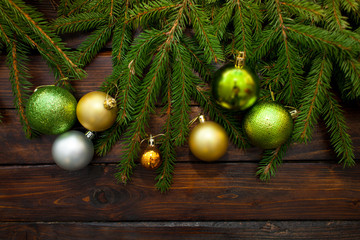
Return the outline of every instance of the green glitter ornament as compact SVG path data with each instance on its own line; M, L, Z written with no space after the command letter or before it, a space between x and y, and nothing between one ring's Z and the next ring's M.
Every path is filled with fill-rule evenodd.
M257 100L259 91L259 80L257 76L251 69L244 65L245 57L243 52L241 52L237 57L235 65L234 63L227 64L215 72L211 85L212 89L212 94L217 103L226 109L233 110L238 110L242 111L247 109L251 107Z
M37 89L35 91L30 97L27 103L26 108L26 113L30 126L34 129L44 134L54 135L63 133L71 129L71 127L75 124L76 120L76 108L77 102L75 98L71 93L64 89L56 86L45 86Z
M278 147L285 143L289 138L293 130L293 120L289 112L281 105L275 102L262 102L257 104L252 108L249 111L244 117L243 128L251 143L254 145L263 149L273 149Z

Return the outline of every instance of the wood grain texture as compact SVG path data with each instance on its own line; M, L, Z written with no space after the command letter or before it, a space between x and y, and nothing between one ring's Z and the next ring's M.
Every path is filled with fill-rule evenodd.
M322 122L315 128L313 139L309 145L293 144L284 158L285 162L276 175L269 183L261 182L255 175L262 150L251 148L246 152L231 146L227 154L217 162L208 164L194 158L186 145L177 149L178 154L172 190L163 195L153 187L156 173L137 166L132 180L127 186L117 183L114 177L116 163L120 160L122 141L104 158L96 157L86 169L69 173L57 167L51 157L51 145L56 136L44 136L31 140L26 140L14 108L5 55L0 58L0 112L4 117L0 129L0 239L22 240L27 239L47 240L62 239L66 240L97 239L105 240L112 239L251 239L360 239L360 166L344 169L339 165L330 145L328 134ZM111 42L86 68L88 78L73 82L76 99L91 91L97 90L103 81L112 72L111 51ZM38 54L30 57L30 72L34 86L52 84L55 80L45 61ZM353 106L345 106L345 116L349 125L357 160L360 155L360 104ZM46 18L52 20L56 15L56 10L50 3L59 1L27 1L45 14ZM62 36L68 47L76 48L88 34L71 34ZM160 133L164 119L158 109L149 122L153 134ZM190 110L192 118L202 110L194 103ZM80 125L75 125L76 129L83 130Z
M253 163L219 163L215 164L181 163L176 166L173 187L167 194L160 194L154 187L155 172L137 167L131 183L125 186L117 183L114 178L115 166L110 164L91 166L79 171L71 172L61 170L56 166L48 166L0 167L0 221L162 221L190 221L259 220L325 220L329 219L360 220L360 166L348 169L325 163L288 163L283 165L275 178L269 183L260 182L254 175L257 165Z
M23 240L23 239L40 240L84 240L95 239L108 240L119 239L134 240L138 239L147 240L156 240L160 239L175 240L190 240L197 239L216 240L247 239L252 240L261 239L290 240L295 239L299 240L312 239L320 240L337 239L349 240L360 239L360 222L356 221L309 221L305 222L293 221L248 221L246 222L152 222L88 223L0 223L0 239Z
M16 111L12 109L0 109L0 111L4 118L0 130L0 141L3 145L0 149L4 149L0 153L0 165L17 164L36 164L53 163L51 156L51 146L56 136L43 136L30 140L26 139L22 130ZM326 130L323 125L319 125L315 130L313 141L309 144L292 144L284 159L285 161L292 160L298 161L307 160L320 160L331 161L335 164L338 161L330 145L329 138ZM231 144L226 155L219 160L221 162L229 162L258 161L261 159L261 154L262 150L254 147L244 151L237 148ZM355 148L355 152L357 159L360 155L360 122L356 120L360 118L360 112L355 112L352 114L345 114L349 121L353 143ZM114 163L118 162L122 153L122 141L120 141L106 157L95 157L92 163ZM161 133L161 127L166 119L160 115L160 107L156 114L152 116L149 122L149 128L153 134ZM186 143L184 146L177 148L177 161L182 162L187 161L196 162L198 161L190 152ZM201 108L193 106L191 109L192 118L201 112ZM84 132L85 130L78 123L74 128ZM146 142L142 146L146 148ZM30 152L32 157L29 157Z
M111 59L110 52L103 52L96 57L93 62L88 65L85 69L87 73L87 77L82 80L75 81L71 82L74 87L75 91L74 96L78 99L82 96L91 91L98 90L102 83L108 75L110 75L112 71L112 64ZM41 85L46 85L53 84L55 80L50 68L49 68L44 60L39 55L35 55L30 57L29 68L29 72L32 77L30 81L33 85L32 90ZM11 89L11 85L9 79L9 71L6 65L5 57L0 55L0 108L13 108L13 98Z

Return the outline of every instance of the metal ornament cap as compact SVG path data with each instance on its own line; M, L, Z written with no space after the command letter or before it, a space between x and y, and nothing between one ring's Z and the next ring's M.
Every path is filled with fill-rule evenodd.
M79 170L87 166L91 161L93 157L94 153L94 147L92 142L84 133L75 130L71 130L58 136L55 140L52 147L52 155L55 162L60 168L70 171L74 171Z

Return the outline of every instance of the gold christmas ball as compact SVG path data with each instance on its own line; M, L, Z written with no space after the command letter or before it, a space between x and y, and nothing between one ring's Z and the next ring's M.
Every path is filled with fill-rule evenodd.
M161 158L159 150L154 146L148 146L141 156L141 165L148 169L155 169L159 167L161 163Z
M199 122L201 123L194 127L190 133L189 138L189 146L191 151L195 156L201 160L205 161L210 162L214 161L220 158L226 153L228 146L228 142L229 140L226 131L218 124L214 122L210 121Z
M285 143L290 137L293 130L293 121L291 116L289 112L281 105L275 102L262 102L257 104L248 112L244 118L243 128L251 143L254 145L263 149L273 149L278 147Z
M78 103L76 110L76 114L78 119L82 126L91 131L103 131L111 127L114 123L116 119L118 109L114 103L114 99L110 96L103 92L97 91L92 92L88 93L81 98Z

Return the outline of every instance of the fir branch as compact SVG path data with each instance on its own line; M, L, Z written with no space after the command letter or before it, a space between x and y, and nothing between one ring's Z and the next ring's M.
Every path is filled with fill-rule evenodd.
M129 50L132 40L132 34L133 34L131 26L127 25L126 23L122 23L121 25L115 27L113 35L113 41L112 46L113 50L112 55L113 63L115 66L120 64L125 57L128 50Z
M276 9L274 9L277 14L275 16L272 20L278 22L277 27L282 35L280 48L278 52L279 58L274 69L276 70L275 75L276 77L280 71L281 79L283 79L283 87L284 89L280 99L283 99L286 103L290 104L294 104L297 98L298 90L300 88L302 80L301 78L302 70L302 65L300 60L300 56L297 50L288 39L287 26L285 25L284 18L279 0L275 0L273 3Z
M205 12L200 9L200 8L190 1L189 4L190 17L192 22L192 25L195 31L195 36L198 41L203 49L203 53L208 64L213 61L216 63L219 61L223 61L224 59L223 53L220 44L219 40L213 33L215 32L213 26L211 25Z
M343 9L347 12L354 12L358 14L358 16L360 16L359 7L360 4L359 1L355 0L345 0L340 2L342 9Z
M71 0L60 0L58 8L58 12L60 16L66 15L70 10L71 8L70 9L71 4Z
M166 111L166 121L163 127L164 136L161 140L162 144L161 143L160 149L162 157L162 163L160 167L157 171L158 174L155 179L157 182L154 186L163 193L168 191L173 181L173 176L175 161L175 155L176 155L172 134L172 118L172 113L171 115L172 109L171 87L170 80L167 85L167 103L164 108Z
M163 34L158 31L153 30L151 31L146 31L143 33L136 39L132 48L127 55L127 56L122 65L116 66L114 68L111 78L118 79L117 81L111 80L113 82L118 82L118 86L121 87L119 97L119 110L118 114L117 121L121 123L128 123L132 120L135 113L135 107L138 97L139 92L141 87L139 76L135 73L142 73L145 67L151 62L151 58L146 57L151 55L156 50L155 46L159 44L163 39Z
M359 29L353 31L350 27L347 17L351 20L352 27L357 27L359 15L358 10L358 0L327 0L314 2L305 0L278 0L256 1L232 0L225 1L207 0L175 0L137 1L89 0L63 1L61 3L69 15L64 21L69 21L69 30L92 31L93 40L86 43L91 47L84 51L84 65L89 62L112 36L112 46L113 72L102 85L104 90L117 96L119 107L116 127L104 133L101 146L105 154L122 134L121 126L128 129L125 135L125 146L116 176L120 181L127 182L133 170L140 148L140 140L144 138L148 120L160 96L165 103L166 119L163 129L165 135L160 148L164 159L162 166L158 171L156 187L163 192L171 186L175 160L175 146L182 145L188 132L187 124L190 101L190 96L194 98L213 120L223 125L233 142L240 148L245 148L247 144L238 119L231 113L220 108L212 99L203 82L210 80L214 67L209 64L223 57L224 53L234 53L236 49L246 51L248 65L255 66L262 72L262 98L269 98L268 90L270 86L278 101L300 108L301 112L295 124L294 139L307 142L311 140L312 131L321 113L328 121L327 126L333 133L331 140L337 153L346 165L351 165L351 144L348 140L339 105L331 96L330 78L333 73L332 66L336 62L340 67L339 76L343 81L335 79L338 84L343 83L345 92L354 99L360 95L359 67L358 58L360 51ZM258 173L261 179L267 180L275 173L289 143L274 151L265 151ZM97 22L89 16L97 14L102 20ZM110 27L105 38L102 38L100 32ZM48 49L45 44L36 43L43 49ZM134 35L133 31L138 26L142 28ZM26 34L32 38L32 34L26 29ZM329 27L326 20L332 21ZM329 105L322 111L325 104Z
M360 2L357 0L343 0L345 1L341 1L340 4L341 8L345 10L348 14L352 14L354 15L355 21L359 22L360 16L360 12L359 10L360 6Z
M278 58L276 62L274 67L268 71L268 75L265 77L271 86L274 91L282 91L277 97L277 101L283 101L287 104L296 105L297 100L300 93L299 89L301 89L303 82L302 73L303 75L302 65L303 67L302 60L296 48L291 43L285 42L279 46L278 53Z
M228 1L223 8L220 9L219 12L214 20L214 28L216 29L215 36L216 36L220 39L223 39L225 32L226 34L226 29L232 18L234 5L232 1Z
M281 33L280 31L276 31L272 28L265 28L259 36L256 42L256 47L254 55L254 59L261 59L263 58L273 50L278 42L278 39L280 39Z
M294 0L290 1L282 1L281 4L286 7L290 14L291 13L304 19L305 20L311 20L311 23L320 21L324 16L325 14L324 10L322 9L320 5L315 2L312 2L304 0L298 0L292 1Z
M324 0L324 5L328 7L325 8L326 13L324 21L325 28L331 31L340 31L349 28L349 24L341 13L340 5L342 0Z
M35 10L26 5L19 1L16 2L12 0L4 0L6 5L12 10L13 10L17 17L19 17L24 23L28 25L37 36L46 44L48 48L53 50L55 54L63 60L62 62L67 66L67 68L76 78L81 79L83 75L83 73L72 61L67 55L64 51L64 47L63 47L60 39L56 36L49 30L47 28L44 24L41 24L40 15L36 21L29 15L35 12ZM26 13L29 12L30 14Z
M134 118L134 121L130 125L127 140L127 145L120 163L118 167L119 172L115 176L125 184L127 183L132 173L132 170L135 165L134 161L138 158L138 154L140 147L140 140L146 137L145 127L150 113L154 112L156 99L159 94L162 77L165 75L167 65L169 61L168 48L163 43L162 48L155 56L154 61L150 68L149 73L145 76L141 90L138 97L138 101L135 108L139 110Z
M42 47L41 45L40 47L41 41L39 44L31 37L19 26L12 20L10 16L7 15L5 11L1 12L0 10L0 15L3 14L3 20L9 24L6 25L11 26L11 27L14 32L20 37L29 45L36 48L39 52L47 61L47 62L53 70L56 78L64 78L69 76L65 76L65 72L64 74L65 68L63 71L63 65L56 56L53 55L53 53L45 50L46 46ZM7 30L10 31L12 30Z
M235 49L240 51L244 51L245 55L247 58L251 58L251 52L253 37L253 31L254 27L251 23L251 18L250 12L247 8L248 3L246 2L244 5L243 1L237 0L235 2L235 9L234 22L233 20L234 26L234 31ZM257 4L251 4L253 5L249 7L251 8L257 8Z
M330 141L337 155L340 159L339 163L342 163L344 167L350 167L355 165L354 155L354 151L351 138L348 132L348 128L346 124L345 118L338 102L331 91L327 91L325 94L325 98L323 112L323 116L327 127L330 134Z
M77 54L78 56L76 61L79 65L83 67L87 65L99 52L105 45L107 43L111 36L113 26L109 24L109 26L95 30L85 41L81 43L78 49L79 53Z
M290 140L288 142L282 145L275 149L271 150L265 150L263 154L263 156L259 164L258 170L256 173L262 181L269 181L271 177L274 177L276 173L279 166L281 166L283 157L285 154L290 144Z
M201 78L207 81L211 78L215 69L214 65L206 63L206 61L202 55L202 51L198 49L198 44L195 40L188 36L184 35L180 43L188 53L191 57L191 65L193 68L195 72L199 74Z
M125 23L133 22L137 25L142 26L147 28L148 24L157 19L161 19L169 15L170 14L177 12L184 5L180 4L176 4L171 1L165 0L155 0L157 1L142 2L138 5L134 5L132 9L129 9L129 17L126 21Z
M306 45L309 47L314 48L319 51L324 51L329 49L328 53L332 54L332 56L337 57L341 54L351 55L352 53L358 45L354 40L343 34L338 32L330 32L321 28L316 27L312 27L298 24L298 25L287 26L287 30L296 34L297 37L292 39L297 40L298 44Z
M245 1L241 0L229 0L225 5L219 12L214 21L214 25L216 26L216 33L221 40L225 40L224 35L231 21L234 27L232 39L233 44L230 44L227 48L226 54L236 54L235 50L238 51L244 51L247 59L251 59L252 57L253 40L258 33L261 28L261 24L262 18L260 12L259 5L254 2Z
M345 82L345 86L343 90L348 92L347 96L346 97L350 99L356 99L360 98L360 62L355 59L348 59L342 61L338 63L340 65L341 69L343 72L347 81Z
M191 61L191 57L183 46L179 44L177 44L172 47L173 57L173 63L171 84L171 88L173 104L173 116L171 122L172 127L173 125L173 139L175 146L179 146L183 145L186 141L186 137L188 134L189 129L188 127L190 106L192 89L192 84L194 77L192 70L188 67L188 63Z
M85 10L85 8L81 8L81 11L84 12L88 13L95 12L104 12L105 9L108 9L108 1L106 0L96 0L98 1L93 1L89 2L88 6ZM121 3L121 1L116 1L116 3Z
M58 33L70 33L84 31L88 31L89 29L93 29L106 24L107 23L105 18L104 18L102 13L94 12L90 13L81 13L74 16L68 17L60 17L56 19L53 23L53 27L55 28Z
M85 10L83 9L82 9L87 3L91 1L92 0L79 0L71 3L70 1L66 2L70 4L68 4L68 10L70 11L65 11L65 15L67 16L71 16L73 14L80 13Z
M332 69L332 65L325 53L321 55L316 57L312 63L312 67L310 70L306 86L303 91L303 96L301 102L300 113L295 121L293 138L301 142L307 142L311 140L314 127L318 119L321 112L324 102L324 94L326 91L326 87L331 79Z
M27 80L30 76L27 69L24 64L28 61L27 57L26 57L29 53L25 46L21 46L20 43L16 43L16 41L10 41L9 46L9 52L7 57L8 61L8 65L10 70L9 79L12 86L12 90L14 94L14 104L19 114L21 124L27 138L32 138L33 134L25 112L25 106L27 98L29 97L30 92L29 88L33 85Z
M95 151L98 156L104 156L108 154L108 153L116 143L120 140L121 136L127 127L127 125L122 125L118 123L116 123L109 129L105 131L100 133L96 139L95 147Z
M118 21L115 25L113 36L112 48L113 50L112 55L113 65L115 66L121 63L130 47L132 39L132 27L131 25L127 23L127 21L129 17L129 10L130 4L129 0L128 0L124 3L125 7L118 2L115 6L115 15L119 20L119 18L123 21Z

